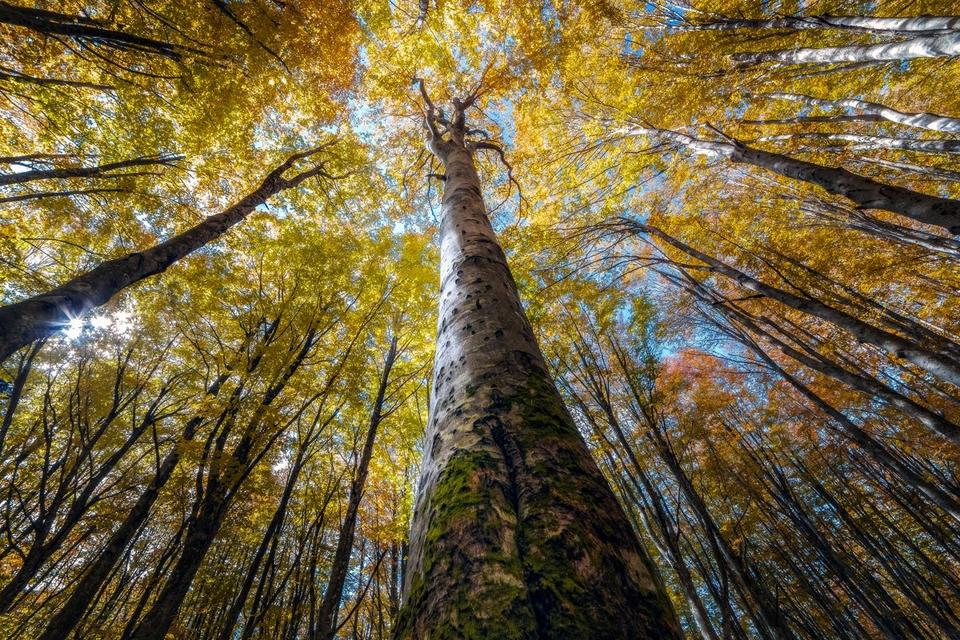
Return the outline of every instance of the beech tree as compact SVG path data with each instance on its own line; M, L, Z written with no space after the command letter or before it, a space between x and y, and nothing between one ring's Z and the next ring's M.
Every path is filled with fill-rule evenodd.
M777 640L960 639L960 235L958 3L935 0L799 3L474 0L59 1L2 0L0 15L0 636L14 640L360 640L471 638Z
M554 386L523 310L507 261L489 222L473 157L480 150L502 151L494 142L470 140L467 113L477 100L480 87L463 99L455 98L449 119L434 106L420 80L428 148L442 162L444 190L440 242L441 277L439 324L429 427L425 435L429 453L424 460L411 539L404 608L398 619L397 638L420 637L435 628L452 637L466 633L516 638L547 635L590 637L678 636L679 631L656 572L588 452ZM484 602L484 610L469 612L477 602ZM456 549L468 550L462 560Z

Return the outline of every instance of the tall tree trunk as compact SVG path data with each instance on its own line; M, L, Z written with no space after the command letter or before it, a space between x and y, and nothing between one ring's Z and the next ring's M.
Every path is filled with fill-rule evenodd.
M856 99L844 99L834 100L819 98L803 94L775 92L762 97L797 101L809 106L839 109L855 108L862 111L866 114L876 116L884 120L907 126L928 130L951 133L960 133L960 118L945 116L926 112L916 113L899 111L879 103Z
M859 150L905 150L919 153L952 154L960 153L960 140L925 140L871 135L813 132L805 133L795 133L765 136L755 139L762 142L781 141L795 141L812 140L843 143L853 143L846 149Z
M768 285L729 265L697 250L657 228L634 221L625 219L628 226L655 236L686 254L703 262L713 271L729 278L741 286L801 312L828 322L849 332L860 341L872 345L894 357L901 358L956 386L960 386L960 364L953 358L861 320L843 311L812 298L797 296L787 291Z
M838 29L873 32L912 33L932 33L945 32L960 29L960 17L952 16L881 17L865 16L840 16L817 15L813 16L787 16L765 19L749 19L721 18L679 27L679 29L708 30L773 29L805 30L820 29Z
M858 45L817 48L804 48L738 53L731 56L733 61L745 67L771 62L783 64L801 64L810 63L829 64L847 62L871 62L900 61L921 58L951 57L960 55L960 32L954 32L938 35L917 37L898 42L869 45Z
M679 625L656 571L577 430L554 385L523 308L507 262L486 213L473 155L482 143L467 143L464 112L475 98L454 102L454 117L444 126L425 94L430 147L446 169L440 236L441 274L439 324L430 415L410 545L409 567L404 586L406 597L395 627L395 638L599 639L680 638Z
M298 185L309 177L321 175L328 176L322 164L302 172L290 178L284 178L282 174L298 160L320 152L321 147L306 152L295 154L269 173L258 188L224 211L208 217L198 224L166 241L143 251L110 260L52 290L13 304L0 307L0 363L18 349L35 340L56 333L72 319L106 303L113 296L125 288L141 280L164 271L178 260L217 239L230 228L243 220L255 209L276 193Z
M377 432L383 416L383 406L391 371L397 352L397 339L394 337L386 357L362 451L359 459L355 477L352 482L345 516L339 533L337 545L327 586L317 614L317 625L313 640L329 640L334 636L336 628L336 620L353 548L358 511L363 494Z
M942 227L955 234L960 234L960 201L925 194L901 187L887 184L851 172L842 168L820 165L777 153L746 146L738 142L701 140L678 132L644 127L630 127L628 132L659 137L684 145L695 153L724 157L735 163L750 164L792 178L820 186L830 193L847 197L859 206L868 209L881 209L901 214L919 222Z

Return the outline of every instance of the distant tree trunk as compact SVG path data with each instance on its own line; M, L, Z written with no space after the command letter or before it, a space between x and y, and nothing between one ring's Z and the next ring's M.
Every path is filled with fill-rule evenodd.
M839 109L853 108L858 109L869 115L891 122L907 126L928 130L951 133L960 133L960 118L946 116L924 112L918 113L902 112L878 103L849 98L836 100L824 99L802 94L775 92L762 97L795 101L811 106Z
M394 629L397 640L421 638L523 639L536 638L595 639L680 638L679 625L655 568L584 443L551 378L526 316L503 252L487 216L473 156L478 149L499 147L466 141L465 111L476 98L455 101L452 122L440 117L424 93L428 106L429 146L446 171L440 236L441 266L440 312L433 386L420 483L411 534L409 566L404 586L405 600Z
M797 124L837 123L856 122L879 122L884 120L880 116L873 114L858 114L854 115L836 115L814 116L800 116L784 118L754 120L756 119L741 120L740 123L750 125L774 125Z
M625 457L632 468L632 472L626 468L626 463L622 463L624 475L630 480L634 490L624 483L624 488L628 494L632 494L655 541L657 531L662 542L657 548L671 563L689 606L691 616L703 640L719 640L705 605L698 592L680 546L681 535L668 509L662 494L644 471L632 444L628 441L621 425L605 393L606 387L599 384L591 384L587 390L594 402L600 405L616 438L620 457ZM612 445L600 427L590 414L584 402L577 398L584 414L598 436ZM586 360L580 357L584 367L588 366ZM616 473L616 466L611 464L612 473ZM576 345L579 350L586 345Z
M281 430L267 435L261 432L266 411L301 365L315 343L315 329L311 328L304 339L299 351L277 381L269 387L232 451L226 453L224 449L232 421L228 420L216 438L217 444L211 455L214 461L209 468L203 493L198 497L189 521L181 554L168 575L155 601L130 634L129 640L163 640L175 619L195 577L222 525L237 491L253 468L281 434Z
M858 340L872 345L894 357L901 358L956 386L960 386L960 364L954 358L868 323L841 310L814 299L795 295L787 291L768 285L729 265L697 250L657 228L627 219L626 224L638 231L646 232L662 240L686 254L703 262L713 271L721 274L747 289L774 300L798 311L831 323L849 332ZM953 435L944 434L957 442L960 438L955 431Z
M797 532L823 560L824 564L834 575L850 597L867 615L883 636L890 640L921 637L917 628L903 613L881 584L870 573L859 575L846 556L827 539L818 528L805 506L796 495L789 479L776 461L763 450L744 445L744 449L760 469L765 486L770 495Z
M670 444L657 424L651 422L648 426L648 434L662 460L670 471L708 538L717 560L726 566L743 595L750 598L756 607L755 616L757 625L762 627L765 633L778 640L789 640L795 638L774 595L756 577L755 572L744 555L738 554L724 535L700 494L680 463Z
M960 17L954 16L879 17L867 16L841 16L815 15L813 16L787 16L765 19L750 19L722 18L681 26L680 29L709 30L774 29L802 30L821 29L840 29L869 32L916 33L939 33L960 29Z
M204 419L195 415L184 427L181 439L162 460L152 481L110 537L107 543L90 565L84 571L71 596L59 611L53 616L38 640L57 640L68 636L82 618L87 608L105 583L119 560L146 520L155 501L178 465L180 457L180 443L191 442ZM217 378L207 391L207 396L216 396L230 374L224 374Z
M16 375L12 382L7 399L0 428L0 453L2 453L8 431L11 425L32 367L34 359L44 344L44 340L39 340L21 356Z
M750 164L792 178L820 186L830 193L847 197L859 206L868 209L881 209L901 214L919 222L942 227L955 234L960 234L960 201L925 194L901 187L887 184L851 172L845 169L820 165L777 153L746 146L738 142L701 140L678 132L644 127L631 127L627 131L662 138L684 145L695 153L724 157L735 163Z
M770 370L774 371L803 396L832 419L842 428L841 433L859 446L867 455L881 466L891 472L908 486L922 494L960 523L960 505L955 497L926 478L901 456L889 450L887 446L865 431L843 413L835 408L781 366L755 341L743 331L735 329L725 332L757 355ZM713 320L721 330L725 330L718 321ZM710 300L700 298L709 304Z
M898 42L867 45L858 45L817 48L804 48L738 53L731 56L732 60L742 66L752 66L768 62L784 64L805 64L810 63L829 64L847 62L871 62L900 61L921 58L951 57L960 55L960 32L949 32L942 35L922 36Z
M75 494L67 494L68 487L61 481L50 504L41 509L42 517L31 523L31 527L34 531L34 540L17 571L0 591L0 613L8 613L17 599L55 553L61 549L93 504L98 501L95 492L146 430L159 420L157 413L159 405L170 389L165 387L158 394L135 425L130 429L126 437L99 466L92 466L89 478L75 487ZM92 437L86 446L93 447L99 437Z
M223 212L208 217L193 227L151 248L108 261L54 289L19 302L0 307L0 362L20 348L40 338L52 335L63 328L70 320L104 304L123 289L141 280L164 271L178 260L217 239L230 228L243 220L255 209L276 193L297 186L311 176L326 175L321 165L286 179L282 175L295 161L319 152L321 148L293 155L268 174L259 187Z
M275 552L276 539L282 529L290 500L306 458L306 449L309 441L305 441L302 446L298 448L297 455L292 465L279 502L251 562L250 562L240 589L225 617L219 636L220 640L229 640L235 637L234 632L236 625L265 557L269 568ZM252 625L252 617L246 619L245 625Z
M805 351L799 350L770 332L763 329L757 322L762 322L770 327L774 326L771 320L753 318L740 309L723 309L723 311L736 317L737 321L754 334L763 337L786 355L814 370L831 377L863 393L873 395L899 409L928 428L949 439L960 442L960 427L950 421L943 415L925 407L866 373L850 371L808 346ZM777 331L799 343L800 338L791 336L786 328L777 326Z
M336 626L336 619L353 547L358 511L364 491L377 432L383 416L383 407L391 370L397 353L397 341L394 337L386 357L362 451L357 464L356 473L351 485L346 512L339 533L337 545L327 586L317 614L317 624L313 640L328 640L334 637Z
M80 15L72 15L39 9L12 5L5 2L0 2L0 23L26 28L46 36L65 36L78 41L105 45L119 50L132 51L162 56L174 60L180 60L183 52L188 51L199 53L198 50L109 28L102 22Z
M758 138L755 141L810 140L817 140L829 142L852 143L848 148L854 150L902 150L923 153L946 154L960 154L960 140L926 140L869 135L838 133L802 132L796 133L766 136Z

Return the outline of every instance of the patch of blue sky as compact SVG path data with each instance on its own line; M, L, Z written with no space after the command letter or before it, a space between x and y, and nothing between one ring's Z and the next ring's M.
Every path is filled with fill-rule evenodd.
M545 24L549 24L553 29L550 34L550 40L555 44L560 42L562 28L562 24L558 13L552 1L550 0L544 0L540 13Z

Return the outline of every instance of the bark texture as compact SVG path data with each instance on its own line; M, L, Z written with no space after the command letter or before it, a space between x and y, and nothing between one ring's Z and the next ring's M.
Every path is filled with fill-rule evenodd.
M878 17L849 15L845 16L816 15L812 16L788 16L766 19L722 19L682 26L680 29L709 30L770 29L804 30L819 29L841 29L865 32L883 32L921 34L934 34L952 31L960 28L960 17L950 16Z
M441 281L439 323L430 411L404 591L406 596L395 630L396 639L598 639L679 638L678 623L653 566L575 426L556 389L522 307L514 281L485 209L472 152L481 147L464 141L463 111L470 101L456 103L455 117L443 133L427 116L432 132L430 146L446 169L441 228Z

